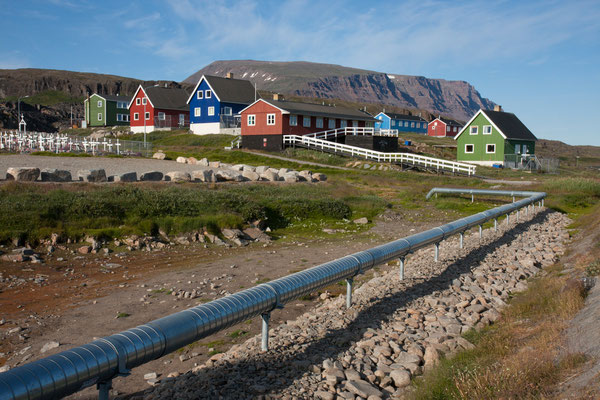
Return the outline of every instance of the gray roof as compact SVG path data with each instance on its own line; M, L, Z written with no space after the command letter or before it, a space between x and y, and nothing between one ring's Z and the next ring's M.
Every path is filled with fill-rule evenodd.
M507 139L515 139L535 141L538 140L529 129L517 118L515 114L500 111L486 110L481 110L484 114L502 132Z
M178 88L167 88L159 86L152 86L144 89L151 102L155 108L185 111L189 111L189 107L187 104L187 100L189 96L186 90Z
M441 116L437 118L446 124L450 126L464 127L463 126L465 125L455 120L443 117L441 117Z
M97 93L92 94L102 98L103 98L108 101L123 102L129 103L130 102L132 97L130 96L110 95L101 94Z
M274 106L293 114L299 114L313 116L331 117L378 122L371 114L358 110L344 107L340 107L317 104L295 102L276 100L263 100Z
M426 120L419 116L408 115L402 114L391 113L387 112L382 113L386 115L392 119L399 120L408 120L426 122Z
M220 100L222 102L245 104L250 104L255 101L256 97L255 89L251 82L247 80L236 79L205 75L204 77Z

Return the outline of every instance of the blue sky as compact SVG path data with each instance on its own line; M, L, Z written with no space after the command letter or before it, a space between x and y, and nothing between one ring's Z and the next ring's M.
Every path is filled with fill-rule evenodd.
M600 0L552 1L440 1L436 0L390 1L226 0L222 1L188 0L0 0L2 35L0 42L0 68L48 68L111 74L144 79L166 79L180 81L212 61L223 59L249 59L283 61L299 60L337 64L389 73L468 81L483 95L514 113L540 138L561 140L571 144L600 144L600 124L592 123L600 108Z

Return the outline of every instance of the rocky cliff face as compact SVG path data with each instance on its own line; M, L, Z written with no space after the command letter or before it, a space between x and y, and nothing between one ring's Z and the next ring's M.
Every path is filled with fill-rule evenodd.
M194 85L203 74L222 76L229 72L234 73L234 77L249 80L256 84L258 89L284 93L306 97L329 99L335 98L355 102L380 103L400 107L426 110L434 114L441 114L457 119L466 121L481 108L493 108L493 102L481 96L473 86L464 81L451 81L414 76L400 75L348 68L335 65L300 62L265 62L245 60L243 61L220 61L214 62L187 78L184 82Z

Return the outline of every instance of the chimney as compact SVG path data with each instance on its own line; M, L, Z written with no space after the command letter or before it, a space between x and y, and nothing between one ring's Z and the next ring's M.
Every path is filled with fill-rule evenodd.
M284 97L283 95L278 93L274 93L273 96L273 100L280 101L284 101Z
M494 111L502 112L503 110L502 111L502 106L500 105L495 105L494 107Z
M226 75L227 80L228 79L232 79L234 78L234 74L232 72L228 72Z

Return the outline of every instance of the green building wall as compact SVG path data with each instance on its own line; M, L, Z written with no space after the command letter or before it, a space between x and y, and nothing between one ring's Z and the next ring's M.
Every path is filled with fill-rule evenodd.
M129 125L129 122L125 121L117 121L117 114L129 115L129 110L125 108L117 108L117 102L109 100L109 101L95 94L89 97L86 107L86 113L89 113L87 118L88 126L94 127L101 126ZM99 120L98 115L100 112L102 115L102 120ZM103 103L98 107L99 101Z
M479 114L465 129L465 131L457 138L457 161L499 162L504 162L505 146L505 140L503 137L487 119L483 114ZM495 153L486 153L487 144L496 144ZM488 125L492 126L492 133L483 135L483 127ZM466 144L471 144L475 147L473 153L465 153ZM478 135L472 135L470 133L472 126L478 126Z

